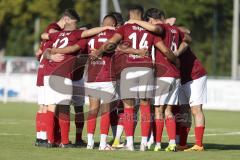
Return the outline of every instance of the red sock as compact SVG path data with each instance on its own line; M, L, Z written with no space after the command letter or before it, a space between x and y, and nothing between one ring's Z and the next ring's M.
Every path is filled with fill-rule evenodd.
M185 127L180 127L180 135L179 133L180 137L180 145L183 146L187 145L187 140L190 129L191 128Z
M124 124L125 132L126 136L133 136L134 134L134 108L125 108L124 111Z
M54 143L56 144L60 144L61 142L61 132L58 118L56 115L54 119L55 124L54 129Z
M157 119L155 120L156 134L156 142L159 142L160 144L162 137L162 136L164 125L164 120L162 119Z
M148 137L149 135L151 122L150 121L150 117L151 119L150 114L151 114L150 109L150 105L140 105L141 119L141 133L142 137Z
M41 126L41 130L45 132L47 131L47 113L42 113L42 118L41 123L42 121Z
M89 114L88 116L87 127L87 133L94 134L95 133L96 123L96 119L97 115L93 114Z
M84 125L84 115L81 111L81 113L76 113L75 115L75 119L76 133L76 141L81 141L82 139L82 133Z
M176 123L174 118L166 118L165 123L166 123L166 127L169 140L175 140L176 138Z
M110 124L110 113L109 112L105 112L107 113L103 113L101 116L100 129L100 134L104 134L108 135Z
M37 112L36 115L36 132L40 132L41 130L41 117L42 113Z
M195 127L195 144L199 146L202 146L202 144L204 132L205 127L203 126L198 126L200 127Z
M61 143L63 144L67 144L69 143L69 139L70 123L70 113L68 112L60 112L59 115L59 124L61 131Z
M55 126L54 119L54 112L48 111L47 112L47 116L46 114L47 118L46 116L47 120L46 122L47 124L47 135L49 143L54 143L54 124Z

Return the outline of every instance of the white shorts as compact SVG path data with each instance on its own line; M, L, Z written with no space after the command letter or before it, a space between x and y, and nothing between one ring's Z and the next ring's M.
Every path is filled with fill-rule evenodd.
M181 105L185 104L189 104L191 106L195 106L205 104L207 101L207 76L202 76L204 77L201 77L192 81L188 82L185 84L181 85L179 93L179 101Z
M118 94L116 92L116 82L114 81L112 82L86 82L85 85L85 95L91 97L98 98L96 99L100 99L104 102L102 103L109 103L114 101L118 99Z
M120 82L120 89L121 99L127 99L131 98L140 99L153 98L154 94L154 73L152 68L142 67L127 67L129 68L125 68L121 73Z
M85 92L84 83L84 79L80 79L82 80L74 81L73 82L73 89L72 104L75 106L83 106L85 102Z
M45 105L55 104L64 105L70 105L71 103L73 89L72 88L72 80L69 79L64 77L52 75L50 76L44 76L44 93Z
M154 101L154 105L158 106L159 105L178 105L178 98L180 82L180 79L178 79L171 77L157 77L155 80L155 88Z
M44 86L37 86L38 94L38 104L40 105L44 105Z

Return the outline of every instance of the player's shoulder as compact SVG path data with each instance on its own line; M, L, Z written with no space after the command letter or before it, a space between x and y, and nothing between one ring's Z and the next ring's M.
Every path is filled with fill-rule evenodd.
M60 26L55 22L50 23L47 27L46 30L47 33L50 29L60 30L58 31L62 30Z

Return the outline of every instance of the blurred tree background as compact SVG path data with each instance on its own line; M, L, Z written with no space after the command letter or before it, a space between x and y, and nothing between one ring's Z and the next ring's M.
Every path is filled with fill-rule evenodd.
M122 12L126 20L127 17L127 6L130 4L142 4L145 9L155 7L160 8L165 11L167 17L177 17L177 24L186 26L190 29L193 40L192 47L197 56L199 57L207 69L209 74L213 76L230 76L231 58L231 45L232 23L232 18L233 2L228 0L153 0L149 1L143 0L119 0ZM40 32L43 32L45 27L50 23L57 20L65 8L75 8L81 16L81 21L80 25L88 24L92 24L92 26L99 26L100 6L100 0L0 0L0 50L5 49L6 56L34 56L34 51L33 47L34 41L34 24L36 19L40 19ZM109 0L109 11L114 11L112 2Z

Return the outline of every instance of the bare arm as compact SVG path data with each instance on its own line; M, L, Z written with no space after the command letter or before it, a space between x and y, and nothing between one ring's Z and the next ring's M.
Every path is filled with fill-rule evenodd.
M155 44L155 48L156 46L167 58L179 68L180 66L180 64L179 60L170 49L167 48L163 42L164 41L159 41L159 42Z
M84 38L93 36L100 33L101 32L102 32L108 29L114 30L116 28L109 26L105 26L103 27L97 27L83 31L81 37Z
M158 25L155 25L144 21L136 20L130 20L126 23L135 23L149 31L159 35L162 34L163 30L163 28Z
M147 49L135 49L128 46L121 45L118 45L117 49L116 47L116 51L118 51L128 54L135 54L141 56L145 56L149 55L149 53Z
M49 34L47 33L42 33L41 35L41 39L44 40L49 40L50 38L49 39Z
M111 38L100 47L99 49L92 53L93 54L97 56L101 55L106 52L113 52L116 48L118 43L122 40L122 36L120 34L116 33L115 33L112 38Z
M43 58L54 61L55 62L62 62L60 61L64 60L64 55L60 54L53 54L49 53L51 52L51 49L46 49L43 54Z
M80 46L75 44L75 45L70 46L63 48L52 48L51 53L52 54L57 54L55 53L62 54L68 54L73 53L79 50L80 50Z
M177 51L173 54L176 54L174 55L178 57L179 56L186 51L189 46L188 43L184 42L182 42L179 47Z

